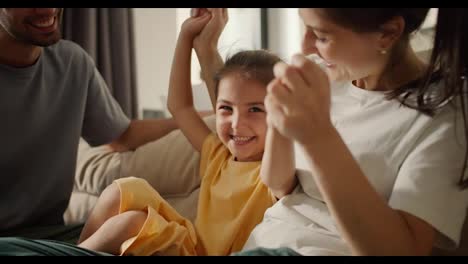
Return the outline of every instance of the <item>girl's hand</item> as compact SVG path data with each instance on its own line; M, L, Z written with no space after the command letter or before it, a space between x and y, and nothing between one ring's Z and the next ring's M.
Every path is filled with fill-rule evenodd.
M202 16L207 13L211 14L210 20L202 30L199 35L195 37L193 45L196 51L200 51L204 49L217 49L218 42L221 34L225 27L228 21L228 13L226 8L198 8L197 11L193 11L194 14L197 14Z
M275 65L274 72L276 79L271 82L267 87L267 94L265 101L268 125L275 127L284 136L297 141L301 144L306 144L320 137L320 135L332 128L330 116L330 85L329 80L325 72L317 65L308 59L303 55L294 55L291 65L281 62Z
M192 16L186 19L182 25L180 35L193 41L194 38L198 35L199 35L202 30L207 24L210 20L211 16L211 12L202 12L198 11L196 12L192 11L192 15L195 14L199 14L196 16Z

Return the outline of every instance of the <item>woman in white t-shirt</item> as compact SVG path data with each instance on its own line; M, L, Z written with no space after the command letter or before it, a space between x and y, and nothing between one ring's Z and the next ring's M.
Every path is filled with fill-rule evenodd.
M294 55L291 65L280 63L275 66L276 81L270 83L266 100L268 121L284 135L296 141L302 150L307 161L306 171L298 171L300 186L295 193L284 198L267 211L263 222L256 227L240 255L289 254L285 252L261 249L286 247L304 255L429 255L433 247L454 248L458 245L468 201L467 183L463 178L466 162L466 140L464 115L460 108L461 103L459 94L463 86L462 77L466 68L468 42L466 38L467 10L440 10L434 58L429 67L418 58L409 43L410 34L419 28L429 8L416 8L316 9L300 9L299 13L306 27L302 46L304 55ZM317 53L321 60L322 68L304 56Z

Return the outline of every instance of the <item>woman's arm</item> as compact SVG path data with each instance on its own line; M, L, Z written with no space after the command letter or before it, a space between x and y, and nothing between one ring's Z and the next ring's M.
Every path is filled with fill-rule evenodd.
M334 127L324 129L317 140L312 140L304 145L306 157L311 168L311 172L324 199L344 238L351 247L354 254L359 255L429 255L434 241L435 232L429 224L416 217L404 212L392 209L387 203L375 190L369 182L345 144Z
M168 101L167 105L169 110L176 122L178 126L196 150L200 152L205 139L211 132L210 130L196 111L194 107L191 83L191 75L190 70L193 39L197 35L210 19L210 14L207 13L198 17L191 17L186 20L183 25L177 42L171 70L169 86Z
M301 55L293 57L292 65L281 64L275 65L275 76L283 82L289 89L288 93L279 93L274 89L268 94L276 100L283 110L272 114L270 118L281 134L295 140L304 147L313 177L343 237L352 250L353 254L360 255L428 255L431 251L435 235L435 231L429 224L414 216L391 208L376 191L367 179L349 150L332 124L330 117L330 86L327 75L316 65Z

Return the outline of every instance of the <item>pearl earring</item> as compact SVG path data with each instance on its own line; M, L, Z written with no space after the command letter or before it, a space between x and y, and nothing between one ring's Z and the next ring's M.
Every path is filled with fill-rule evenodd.
M380 54L384 55L388 52L384 49L382 49L381 51L380 49Z

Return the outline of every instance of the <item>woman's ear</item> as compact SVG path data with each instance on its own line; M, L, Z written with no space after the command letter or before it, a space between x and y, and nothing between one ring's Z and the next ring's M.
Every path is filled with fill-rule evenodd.
M402 16L395 16L395 17L391 19L382 25L380 31L381 33L379 41L379 48L386 51L391 49L396 42L400 39L404 32L405 26L405 22Z

